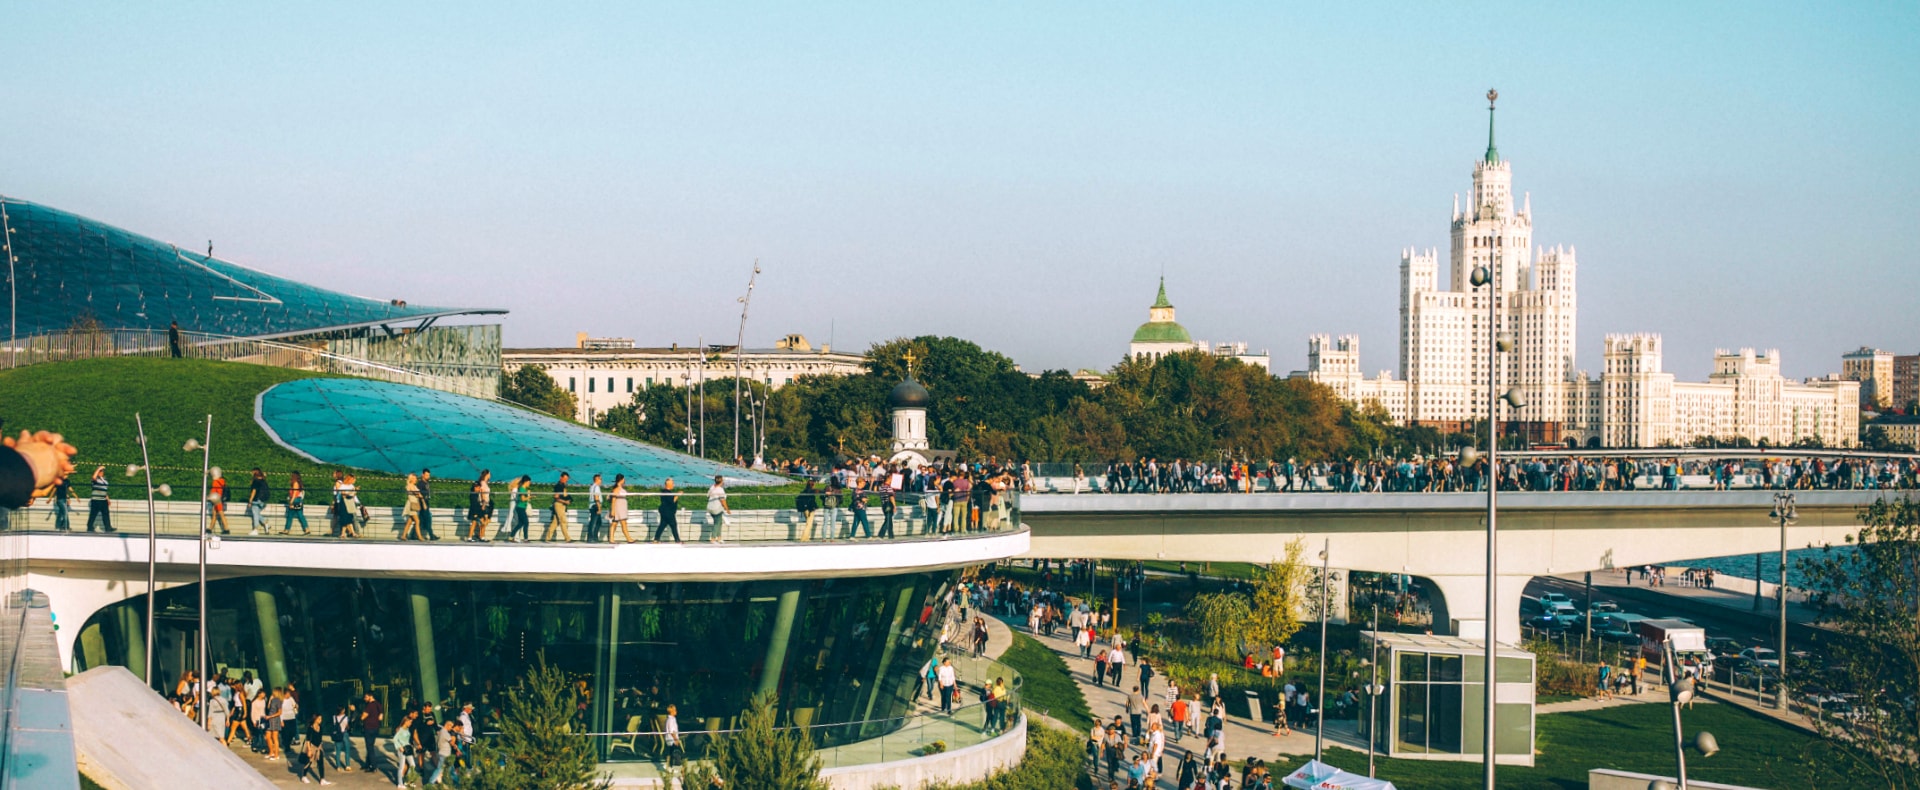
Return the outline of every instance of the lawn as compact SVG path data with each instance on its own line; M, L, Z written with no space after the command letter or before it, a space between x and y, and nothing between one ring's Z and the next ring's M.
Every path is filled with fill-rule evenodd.
M1092 716L1083 695L1064 662L1052 650L1030 637L1016 631L1013 635L1013 645L997 660L1021 673L1023 704L1025 708L1044 713L1084 734L1091 728Z
M331 472L345 467L315 463L275 443L254 419L255 396L276 384L325 374L251 364L187 359L118 357L33 365L0 373L0 427L10 431L47 429L61 433L80 450L74 461L82 479L76 482L81 495L95 465L107 465L115 499L144 496L144 478L126 476L126 467L141 463L134 416L140 412L148 436L156 483L170 484L173 500L190 501L198 496L202 453L182 449L188 439L204 439L204 417L213 414L212 465L222 468L238 500L244 496L246 471L257 466L266 472L276 491L284 491L288 472L300 471L310 491L330 487ZM403 500L401 477L357 470L364 501L370 505L399 505ZM733 494L732 506L742 509L791 507L797 484ZM439 491L465 491L465 481L443 479ZM683 496L683 508L703 508L704 496ZM505 484L495 483L498 497Z
M1604 768L1671 776L1674 770L1671 707L1658 704L1638 704L1593 711L1538 716L1538 748L1541 752L1532 768L1501 766L1497 781L1502 788L1542 788L1572 790L1587 788L1587 770ZM1701 704L1684 713L1684 728L1689 737L1702 730L1713 732L1722 750L1711 758L1688 752L1689 779L1763 788L1813 788L1820 772L1808 769L1809 759L1826 748L1812 735L1729 705ZM1379 776L1408 789L1481 788L1481 764L1380 759ZM1327 761L1343 769L1365 773L1365 753L1330 748ZM1287 766L1297 767L1297 758Z

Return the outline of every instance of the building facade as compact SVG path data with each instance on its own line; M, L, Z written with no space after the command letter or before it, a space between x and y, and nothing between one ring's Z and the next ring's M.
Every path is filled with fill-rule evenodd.
M1858 382L1836 377L1796 382L1781 375L1779 351L1716 350L1713 371L1707 382L1681 382L1663 369L1662 340L1656 333L1613 334L1605 338L1604 367L1600 378L1580 377L1567 383L1569 409L1563 432L1568 443L1609 447L1682 446L1705 440L1726 443L1744 441L1778 447L1807 441L1837 447L1856 446L1859 432Z
M1348 336L1330 347L1324 335L1309 339L1308 378L1361 395L1354 400L1376 399L1400 422L1457 431L1486 416L1489 381L1496 393L1517 386L1529 405L1526 413L1508 418L1516 423L1545 423L1529 430L1556 437L1565 407L1565 384L1573 370L1577 307L1577 253L1571 246L1537 250L1533 245L1530 197L1514 193L1511 163L1501 158L1495 145L1490 107L1489 146L1475 164L1466 208L1457 195L1450 223L1450 255L1444 280L1437 250L1404 249L1400 261L1400 381L1385 377L1358 385L1357 339ZM1499 356L1491 373L1488 369L1488 320L1513 341L1513 352ZM1474 287L1469 278L1477 267L1487 267L1492 279L1487 287ZM1338 346L1353 348L1350 371L1346 354Z
M1781 376L1778 352L1716 351L1714 372L1706 382L1679 382L1662 368L1661 338L1655 334L1609 335L1604 342L1602 374L1595 378L1575 368L1578 262L1574 247L1535 247L1529 198L1513 191L1511 163L1501 158L1494 143L1490 106L1489 145L1475 165L1467 207L1456 198L1451 223L1451 249L1444 281L1437 250L1403 249L1400 260L1400 375L1363 376L1357 336L1309 336L1306 378L1324 384L1352 403L1377 405L1399 423L1460 432L1485 419L1489 395L1517 388L1526 406L1501 414L1505 431L1534 443L1627 447L1684 445L1703 438L1784 445L1804 440L1849 447L1857 442L1861 380L1894 381L1893 355L1873 350L1857 366L1849 354L1847 380L1823 379L1795 382ZM1508 341L1509 350L1488 357L1492 335ZM1474 287L1471 274L1483 266L1490 276L1487 286Z
M1895 363L1896 355L1887 351L1863 346L1842 356L1842 377L1860 383L1860 404L1863 408L1878 409L1895 405Z
M625 338L596 338L580 333L575 347L506 349L501 353L503 367L508 374L525 365L539 365L561 386L574 395L577 405L576 419L587 423L610 408L631 402L633 393L657 384L683 387L718 378L733 377L737 359L733 346L708 346L704 355L695 347L642 348ZM782 338L773 348L746 349L737 357L742 377L776 389L804 376L852 375L865 372L866 356L834 351L826 345L816 350L804 335L794 334Z
M1174 307L1168 299L1163 276L1160 283L1156 301L1149 307L1149 320L1138 327L1129 344L1128 355L1130 359L1156 360L1169 355L1195 350L1208 352L1220 357L1234 359L1248 365L1256 366L1265 371L1271 371L1269 352L1252 353L1246 342L1233 342L1213 344L1193 339L1187 329L1176 321Z
M1893 362L1893 383L1892 388L1893 406L1903 409L1911 410L1916 401L1920 401L1920 354L1894 356Z

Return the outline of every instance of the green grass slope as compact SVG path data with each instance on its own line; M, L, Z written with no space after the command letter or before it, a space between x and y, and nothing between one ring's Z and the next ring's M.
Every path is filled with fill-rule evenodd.
M201 452L182 449L187 440L205 437L204 417L213 414L212 463L225 469L229 482L238 485L246 471L258 465L282 485L288 472L300 471L312 487L325 487L334 467L314 463L276 444L254 419L254 397L275 384L324 374L256 365L187 359L120 357L34 365L0 373L0 419L8 432L45 429L62 433L79 451L74 461L84 479L95 465L106 464L113 482L128 489L114 496L139 497L144 478L127 478L124 467L141 462L135 422L136 411L141 415L149 441L156 482L170 483L175 490L174 499L192 499L198 492Z

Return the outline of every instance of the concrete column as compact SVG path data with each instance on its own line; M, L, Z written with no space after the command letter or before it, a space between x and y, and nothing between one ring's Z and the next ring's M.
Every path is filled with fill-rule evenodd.
M435 644L431 620L430 598L420 591L418 584L409 586L409 592L420 683L421 700L437 706L441 701Z
M252 591L261 644L261 649L264 665L261 669L261 679L270 687L285 686L287 679L284 645L278 619L277 602L271 590L263 586L255 586Z
M145 674L145 647L144 620L145 606L144 599L131 599L120 606L118 610L119 629L125 644L123 665L136 676Z
M1464 630L1469 638L1478 638L1483 633L1488 611L1485 599L1485 575L1447 575L1423 577L1425 581L1438 593L1431 602L1434 615L1433 633L1459 635ZM1498 598L1493 609L1497 627L1496 638L1503 644L1517 643L1521 637L1519 611L1522 592L1532 575L1503 575L1498 578Z
M800 589L796 587L779 593L776 616L763 662L762 674L757 693L766 693L778 690L800 597Z
M614 690L618 687L616 682L620 621L620 596L617 584L605 584L599 599L600 618L597 634L600 642L595 652L596 668L592 687L594 696L593 726L597 732L616 732L624 729L625 721L612 721ZM605 760L611 743L607 738L596 738L595 742L600 760Z

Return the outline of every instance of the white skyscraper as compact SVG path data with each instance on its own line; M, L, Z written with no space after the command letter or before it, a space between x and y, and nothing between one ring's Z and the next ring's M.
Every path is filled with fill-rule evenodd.
M1367 387L1398 420L1457 431L1485 415L1488 300L1493 298L1498 330L1513 334L1514 352L1503 355L1495 376L1497 392L1518 385L1530 407L1515 418L1517 428L1546 441L1558 441L1558 426L1565 408L1564 383L1573 371L1576 322L1576 265L1574 249L1533 250L1530 202L1513 192L1511 163L1500 158L1495 142L1490 92L1489 144L1483 157L1475 163L1467 206L1464 210L1457 195L1451 221L1451 256L1444 286L1436 250L1403 249L1400 264L1400 375L1407 385L1403 400L1386 381ZM1309 377L1345 390L1358 368L1357 359L1338 369L1320 369L1311 352L1328 348L1320 338L1321 346L1310 340ZM1473 288L1468 281L1473 268L1485 265L1493 274L1492 288Z

